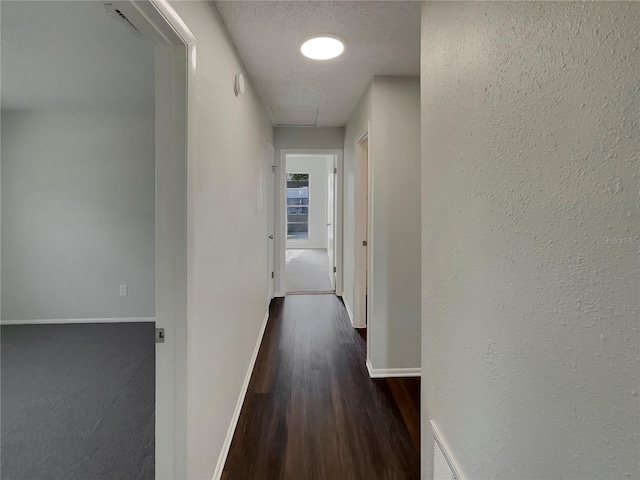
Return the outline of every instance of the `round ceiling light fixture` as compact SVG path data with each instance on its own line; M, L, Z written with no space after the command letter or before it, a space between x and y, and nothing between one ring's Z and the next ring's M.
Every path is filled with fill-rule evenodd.
M300 49L302 54L307 57L314 60L327 60L335 58L341 55L344 51L345 47L343 42L338 37L331 35L318 35L308 39L302 44Z

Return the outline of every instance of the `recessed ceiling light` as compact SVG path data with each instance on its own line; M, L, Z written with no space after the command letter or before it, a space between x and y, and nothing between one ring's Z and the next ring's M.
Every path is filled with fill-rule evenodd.
M319 35L305 41L302 45L300 50L303 55L311 59L318 60L327 60L337 57L343 53L345 47L342 41L338 38L334 36L324 35Z

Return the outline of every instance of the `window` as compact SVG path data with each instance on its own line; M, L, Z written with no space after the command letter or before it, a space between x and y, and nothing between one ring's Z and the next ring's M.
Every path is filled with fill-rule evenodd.
M287 240L307 240L309 237L308 225L309 211L309 173L287 173L286 179L287 181L286 195L287 201Z

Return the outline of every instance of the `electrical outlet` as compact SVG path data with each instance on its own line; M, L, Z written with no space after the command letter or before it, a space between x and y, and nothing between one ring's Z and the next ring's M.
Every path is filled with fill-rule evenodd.
M120 285L119 290L119 295L124 297L128 295L128 289L126 284L122 284L124 285Z

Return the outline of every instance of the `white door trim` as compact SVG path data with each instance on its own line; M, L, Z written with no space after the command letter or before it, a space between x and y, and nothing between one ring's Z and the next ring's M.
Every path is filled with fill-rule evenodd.
M155 90L156 104L156 325L165 329L165 343L156 348L156 386L155 473L156 479L187 478L187 329L193 303L194 267L194 227L195 197L194 130L188 127L194 123L194 111L189 105L195 105L196 38L166 0L131 0L120 5L123 12L155 46L156 66Z
M336 253L335 249L336 245L336 206L337 190L336 186L337 182L337 156L332 156L330 162L330 166L327 162L327 167L325 172L326 192L325 210L326 226L325 234L327 251L330 261L331 268L329 272L329 278L331 285L331 290L335 292L336 286L336 275L337 271L336 264Z
M356 138L354 147L355 155L354 173L355 177L355 199L354 203L356 216L354 242L354 286L353 325L357 328L367 327L367 360L370 359L371 329L372 278L374 273L372 260L374 247L372 235L373 227L373 163L371 153L371 123L367 122L367 128ZM368 192L368 200L366 205L367 217L366 225L358 216L362 208L362 185L366 185ZM367 178L362 178L363 162L363 156L364 150L362 146L363 141L367 141L366 159L367 163ZM362 242L366 237L367 243L366 255L362 253ZM365 282L365 270L368 271Z
M267 272L267 295L268 299L267 304L267 309L276 292L275 276L276 266L276 207L275 202L276 180L275 167L276 163L274 146L269 142L267 150L267 186L266 190L267 214L267 228L266 232L267 242L267 261L268 265Z
M337 191L337 198L335 228L336 296L343 296L343 149L281 149L279 158L276 158L276 193L275 198L276 252L275 273L276 297L282 297L286 296L285 259L286 231L286 155L336 155L338 170L335 187Z

